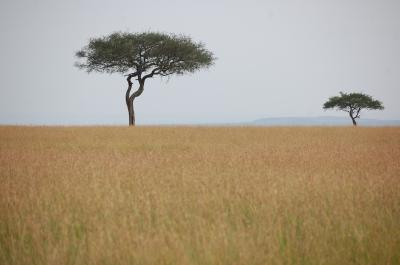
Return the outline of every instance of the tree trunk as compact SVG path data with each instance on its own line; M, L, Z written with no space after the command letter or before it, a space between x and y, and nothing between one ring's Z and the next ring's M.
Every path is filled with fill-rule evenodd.
M128 106L129 123L129 126L135 126L135 115L134 111L133 102L130 102Z
M350 118L352 119L353 126L357 126L356 120L353 116L351 112L350 114Z
M126 92L125 98L128 111L129 121L129 126L135 126L135 121L134 104L133 106L134 99L142 94L144 90L144 81L139 81L140 85L137 91L135 91L131 96L130 93L132 88L132 84L131 79L129 76L127 80L128 82L128 88Z
M125 98L128 111L129 119L129 126L134 126L135 124L134 113L133 106L133 102L130 101L130 93L132 88L132 84L131 79L133 77L128 76L127 80L128 84L128 88L126 92Z

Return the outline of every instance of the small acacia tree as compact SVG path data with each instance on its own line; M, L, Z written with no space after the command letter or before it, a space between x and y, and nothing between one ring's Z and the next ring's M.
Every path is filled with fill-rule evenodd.
M348 112L354 126L358 125L357 124L355 119L360 118L360 113L362 109L371 110L383 110L384 107L381 101L375 100L370 96L362 93L351 93L347 94L347 93L340 92L340 96L330 97L328 101L323 104L323 109L335 109L343 111Z
M89 72L95 71L100 72L126 74L128 86L125 96L125 100L129 115L129 125L135 125L135 117L133 103L135 99L143 93L146 80L155 76L169 76L175 74L182 74L195 71L201 68L206 68L212 65L215 59L212 53L206 49L202 43L194 43L189 36L168 34L154 32L136 33L123 33L117 32L107 36L98 38L94 38L90 40L87 46L76 52L76 56L80 59L76 66ZM138 82L138 89L131 94L134 77Z

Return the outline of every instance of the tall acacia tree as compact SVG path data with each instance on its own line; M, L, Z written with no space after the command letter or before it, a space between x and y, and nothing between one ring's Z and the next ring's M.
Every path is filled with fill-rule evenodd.
M91 39L88 44L76 53L78 60L76 66L89 72L95 71L100 72L125 74L128 86L125 96L125 100L129 115L129 125L135 126L134 100L143 93L146 80L156 76L169 76L175 74L182 74L195 71L201 68L207 68L211 66L215 59L212 53L204 48L204 44L193 42L191 38L183 35L167 34L155 32L133 33L126 33L116 32L107 36ZM138 89L132 93L133 79L138 80Z
M330 97L328 101L323 104L323 109L335 109L343 111L348 112L354 126L358 125L355 119L360 118L360 113L362 109L371 110L383 110L384 108L383 104L379 101L374 99L370 96L362 93L351 93L347 94L347 93L340 92L340 96Z

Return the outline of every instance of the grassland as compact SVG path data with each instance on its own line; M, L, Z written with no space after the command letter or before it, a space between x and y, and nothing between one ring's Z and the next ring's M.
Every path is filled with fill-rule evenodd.
M103 127L63 128L2 126L0 130L0 264L230 264L400 264L400 128L249 128L141 127L133 128Z

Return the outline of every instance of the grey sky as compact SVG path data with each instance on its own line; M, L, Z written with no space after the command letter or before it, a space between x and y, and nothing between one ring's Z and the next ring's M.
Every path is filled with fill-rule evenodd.
M149 30L188 34L195 40L204 42L218 59L212 68L192 74L163 80L154 78L146 82L145 92L136 101L137 124L159 124L233 122L249 121L266 117L299 116L346 115L338 112L324 112L321 107L325 100L341 91L362 91L383 101L386 109L382 111L365 112L362 117L390 119L400 119L400 0L317 0L235 1L229 0L215 1L134 1L109 1L1 0L0 5L0 77L0 124L127 124L127 113L124 101L126 82L122 75L88 74L74 67L74 52L87 44L89 38L105 35L115 31L128 31L135 32Z

